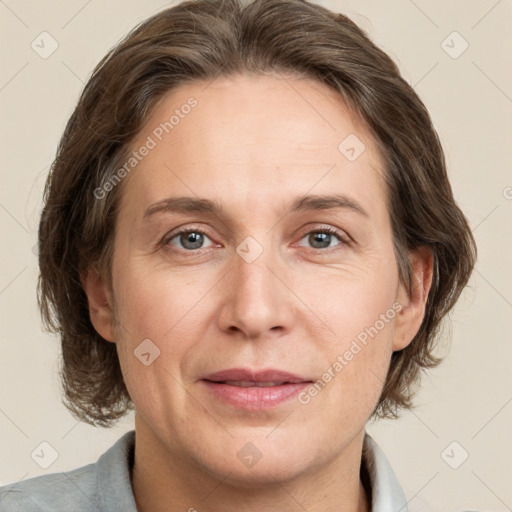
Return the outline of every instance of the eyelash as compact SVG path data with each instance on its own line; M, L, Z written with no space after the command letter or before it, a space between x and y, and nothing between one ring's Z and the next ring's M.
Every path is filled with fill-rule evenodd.
M350 245L350 240L348 236L344 235L334 228L328 226L321 227L309 231L303 234L300 239L301 240L306 236L315 233L325 233L336 236L340 242L339 246L346 246ZM192 227L188 227L165 237L162 241L162 245L168 247L170 242L184 233L198 233L207 236L211 241L211 237L204 230ZM188 255L197 255L203 248L187 250L174 247L170 250L176 250L180 252L188 253ZM321 249L315 248L309 248L313 251L322 253L329 253L335 250L340 250L335 247L329 247Z

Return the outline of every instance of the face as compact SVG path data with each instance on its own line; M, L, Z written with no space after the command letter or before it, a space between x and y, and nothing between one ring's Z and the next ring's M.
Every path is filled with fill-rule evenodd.
M131 147L141 158L123 181L112 263L112 290L107 290L102 279L87 278L89 302L98 302L92 321L105 339L116 343L124 378L136 409L137 427L167 454L216 475L226 475L248 481L291 476L334 461L362 437L365 423L379 400L392 352L406 347L420 326L425 298L409 297L399 283L381 163L373 138L336 93L318 82L275 76L243 76L180 86L160 101ZM217 372L233 369L276 370L294 375L252 375L266 382L255 386L249 374L214 376ZM114 304L116 327L100 304L101 292Z

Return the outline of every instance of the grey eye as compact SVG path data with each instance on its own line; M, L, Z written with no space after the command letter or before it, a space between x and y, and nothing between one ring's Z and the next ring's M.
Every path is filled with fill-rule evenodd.
M322 249L334 246L340 244L332 243L333 241L337 240L342 243L344 242L341 238L336 232L328 230L316 230L308 233L304 236L301 240L307 239L307 243L314 249Z
M166 242L171 245L177 245L171 242L174 240L178 240L178 248L190 251L202 248L205 240L209 240L209 237L204 233L198 230L186 230L188 231L183 231L176 234Z

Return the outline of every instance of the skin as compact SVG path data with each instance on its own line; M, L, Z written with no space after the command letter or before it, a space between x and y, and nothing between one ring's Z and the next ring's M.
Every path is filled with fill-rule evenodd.
M420 327L431 282L432 256L426 248L410 253L416 285L410 296L399 282L380 156L371 134L334 91L315 81L283 75L222 77L210 83L194 82L170 91L159 103L131 146L138 149L157 126L193 96L199 104L141 160L122 184L122 197L116 226L111 289L93 267L83 278L94 326L105 340L116 343L124 378L135 406L136 443L133 488L139 511L298 511L368 511L369 503L359 476L365 426L380 397L392 352L407 347ZM306 406L294 398L269 411L241 411L215 399L200 380L209 373L234 367L279 368L318 381L358 335L399 302L401 310ZM143 219L146 208L164 198L181 196L208 198L222 204L222 214L161 212ZM299 195L334 193L348 195L366 210L368 217L346 208L289 213L292 201ZM355 161L349 161L337 148L348 134L356 134L367 148ZM160 356L146 367L133 352L147 338L160 348ZM250 235L264 251L249 264L235 250ZM254 466L246 467L236 454L248 441L254 444L263 456ZM203 245L193 247L186 237L171 237L179 228L204 231ZM313 235L327 227L335 228L341 236L331 235L323 246Z

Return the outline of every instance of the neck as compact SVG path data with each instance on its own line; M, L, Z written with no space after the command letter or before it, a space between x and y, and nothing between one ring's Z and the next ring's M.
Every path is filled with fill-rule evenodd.
M364 430L359 434L333 460L321 467L308 468L285 479L277 480L270 475L268 479L253 484L238 480L228 468L224 475L211 472L209 468L181 455L162 442L136 414L136 438L132 485L138 512L215 512L219 510L226 512L278 510L285 512L304 510L311 512L369 512L371 508L368 496L360 477L360 470Z

